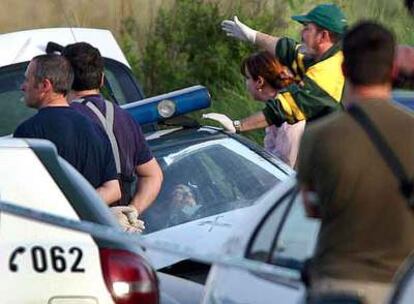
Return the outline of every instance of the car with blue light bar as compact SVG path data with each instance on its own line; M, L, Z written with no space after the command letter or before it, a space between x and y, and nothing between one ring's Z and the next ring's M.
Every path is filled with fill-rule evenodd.
M188 257L172 255L148 249L146 252L155 268L163 272L198 282L204 283L209 270L209 266L191 260L191 254L218 254L222 244L235 233L234 229L251 213L253 206L260 205L263 197L279 183L294 173L286 164L266 152L259 146L242 136L225 132L221 129L208 126L201 126L196 122L181 115L208 107L210 103L210 96L207 89L201 85L192 87L132 103L122 105L141 125L156 124L160 128L146 133L146 137L163 171L164 181L158 198L142 216L146 224L144 237L150 241L188 247Z
M55 47L78 41L87 41L99 47L105 59L105 84L104 93L108 100L121 104L143 100L142 90L133 76L129 65L111 33L107 30L58 28L33 30L0 35L0 46L4 51L0 60L0 108L3 116L0 122L0 136L3 136L0 145L0 165L5 166L0 184L0 198L22 206L33 207L69 218L89 221L109 226L116 225L109 210L88 183L69 165L56 155L56 151L50 143L38 147L34 142L7 138L21 122L35 112L24 105L20 88L28 62L33 57L45 53L48 46ZM77 237L77 233L65 232L58 228L55 234L48 225L38 225L26 220L15 220L13 216L2 215L0 228L2 233L1 253L14 256L19 265L12 264L8 265L9 260L3 258L0 278L11 282L14 287L25 286L25 294L10 292L8 284L3 284L3 301L9 303L65 303L69 301L79 303L138 303L191 304L201 298L202 286L158 271L156 276L152 267L144 257L144 251L123 242L115 244L94 240L87 236ZM162 117L168 117L170 102L162 102L159 107ZM64 262L71 269L85 269L85 273L61 273ZM28 157L19 158L19 150L27 150ZM56 170L63 174L56 174L50 167L49 162L55 164ZM19 276L12 272L17 267L23 272ZM11 160L6 159L3 151L7 148ZM151 123L146 127L152 131L156 127ZM83 258L79 259L80 255L75 247L82 250ZM51 268L46 273L46 262ZM140 292L140 283L146 288ZM55 273L49 271L55 267ZM32 255L34 260L29 264ZM1 143L5 146L1 151ZM122 258L122 268L119 262ZM11 297L5 298L6 293ZM44 158L37 159L44 154ZM67 188L71 189L69 195Z
M146 224L145 237L156 242L167 242L179 245L186 244L192 248L189 252L216 253L221 243L233 234L233 228L250 212L249 208L260 202L260 198L294 172L282 162L266 152L259 146L239 135L229 134L218 128L200 125L184 115L210 106L211 97L207 89L200 85L145 99L142 91L120 49L114 46L114 40L108 31L85 29L43 29L0 35L0 47L11 51L0 60L0 108L5 119L0 122L0 135L10 134L19 123L33 113L21 101L22 95L20 88L28 61L34 56L45 53L46 49L50 52L58 51L60 46L79 41L86 41L100 49L105 61L105 86L103 92L107 99L120 104L126 110L142 125L147 139L163 170L164 181L159 197L142 216ZM203 283L207 275L209 266L194 262L186 257L178 257L168 254L148 250L146 254L155 268L165 274L170 274Z

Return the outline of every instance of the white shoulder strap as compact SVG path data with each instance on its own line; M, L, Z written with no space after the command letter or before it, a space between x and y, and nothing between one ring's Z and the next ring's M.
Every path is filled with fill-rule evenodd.
M119 150L118 144L114 132L114 105L106 99L105 102L105 108L106 116L103 115L101 111L97 108L95 104L90 101L86 100L85 106L86 105L95 114L103 127L110 141L113 154L115 161L116 169L118 174L120 174L121 170ZM76 99L71 102L76 102L83 103L85 100L83 99Z

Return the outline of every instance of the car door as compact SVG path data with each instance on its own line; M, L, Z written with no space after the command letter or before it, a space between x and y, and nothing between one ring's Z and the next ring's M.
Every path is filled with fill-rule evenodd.
M16 303L44 304L75 303L81 304L114 303L107 289L102 273L100 262L100 255L97 245L89 235L14 216L6 213L0 213L0 277L2 282L0 286L1 302L11 304ZM51 176L45 166L30 148L16 145L10 148L0 144L0 196L1 200L23 207L31 208L75 220L80 220L78 215Z
M260 267L256 271L246 270L241 267L221 266L212 268L207 285L207 294L203 303L275 303L276 299L280 303L296 303L304 297L305 287L301 280L300 272L306 259L312 255L316 241L317 234L319 230L319 223L305 216L300 195L294 189L290 188L283 193L260 221L250 238L246 247L244 256L246 261L251 260L258 261L264 266L270 266L272 271L261 272Z
M406 262L400 267L399 274L397 277L395 284L394 289L391 294L390 299L387 303L392 304L408 304L413 303L414 295L414 256L412 253L409 258L407 258Z

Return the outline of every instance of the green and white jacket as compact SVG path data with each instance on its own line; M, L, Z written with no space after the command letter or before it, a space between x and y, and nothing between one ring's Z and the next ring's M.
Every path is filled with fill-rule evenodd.
M344 89L345 80L342 71L341 66L343 59L343 54L339 43L330 48L320 59L316 60L305 57L300 51L300 44L289 38L281 38L276 45L275 54L281 63L290 68L300 82L291 84L279 92L276 98L268 101L263 112L269 124L279 126L285 122L292 124L302 120L310 121L342 108L341 101Z

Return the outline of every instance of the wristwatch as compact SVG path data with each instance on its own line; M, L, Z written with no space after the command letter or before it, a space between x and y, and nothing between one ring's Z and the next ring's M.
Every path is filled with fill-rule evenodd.
M241 124L240 120L234 120L233 123L233 125L236 131L236 133L240 133L241 129Z

